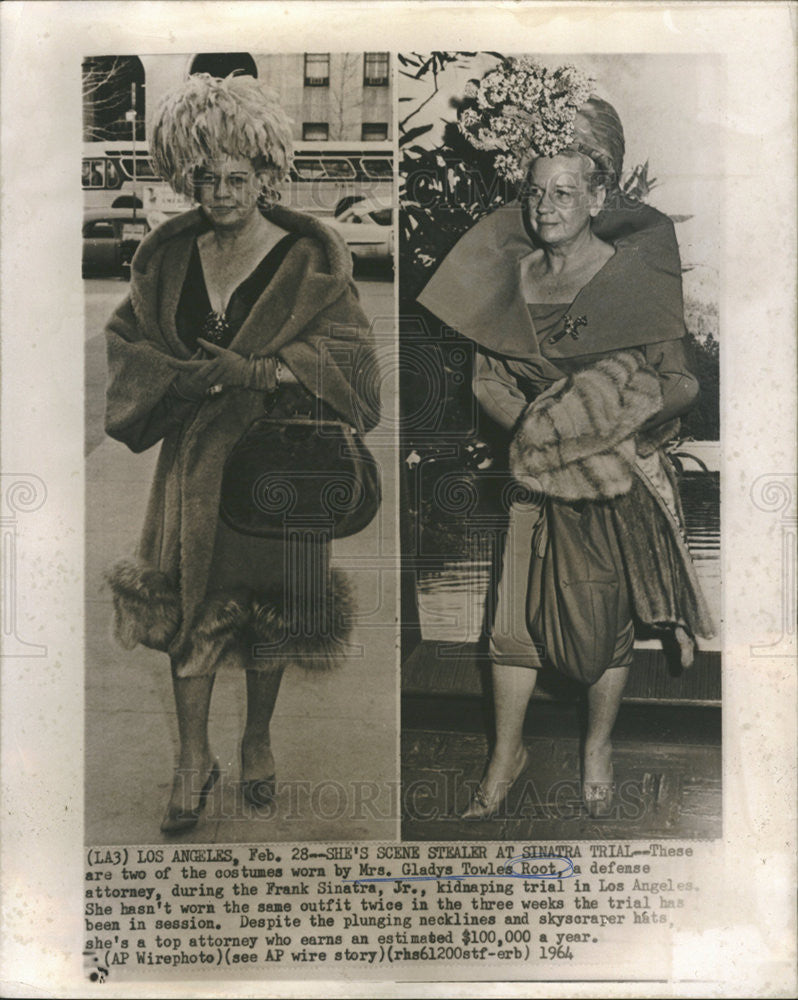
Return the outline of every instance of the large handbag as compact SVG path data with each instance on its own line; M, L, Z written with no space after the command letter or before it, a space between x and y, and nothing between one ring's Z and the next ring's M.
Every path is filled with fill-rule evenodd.
M255 420L233 448L224 466L220 500L220 518L232 529L245 535L261 537L284 537L287 530L317 532L321 538L344 537L359 532L374 519L381 501L379 467L355 428L334 417L305 415L277 416L267 414Z

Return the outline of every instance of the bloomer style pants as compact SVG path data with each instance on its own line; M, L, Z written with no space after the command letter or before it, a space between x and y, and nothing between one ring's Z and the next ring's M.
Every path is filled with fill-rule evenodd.
M610 507L606 504L586 503L572 505L549 500L542 507L531 504L517 504L512 506L494 618L490 632L490 657L495 664L538 669L554 658L556 668L566 675L591 684L607 669L632 664L634 630L628 588ZM550 635L535 634L535 613L543 601L548 601L546 620ZM586 553L597 555L593 560L585 558ZM547 566L540 560L554 560ZM556 648L560 662L553 655Z

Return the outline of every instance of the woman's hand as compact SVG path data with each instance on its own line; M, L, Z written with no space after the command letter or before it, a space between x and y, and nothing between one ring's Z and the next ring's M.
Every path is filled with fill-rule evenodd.
M202 375L207 378L206 388L216 385L225 386L242 386L247 385L249 381L251 368L250 361L235 352L200 338L196 341L205 351L213 356L211 360L207 362L208 368Z
M277 369L279 384L298 384L298 380L292 370L288 367L284 361L278 359L277 364Z
M210 376L210 367L216 361L200 360L193 360L189 362L191 367L183 369L172 382L171 387L175 394L183 399L191 401L197 401L204 398L207 394L209 387L213 384L213 380Z

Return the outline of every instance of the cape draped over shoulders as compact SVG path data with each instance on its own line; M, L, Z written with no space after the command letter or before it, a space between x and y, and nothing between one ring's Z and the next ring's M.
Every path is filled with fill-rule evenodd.
M593 227L595 234L615 247L615 253L573 300L564 318L586 317L577 340L567 335L546 349L546 358L541 355L534 324L521 291L521 261L537 248L524 224L522 205L517 201L499 208L479 221L453 246L417 299L419 303L452 328L492 353L522 360L540 369L542 374L557 378L557 369L546 360L596 354L682 338L685 334L680 259L673 224L667 216L643 204L601 213Z

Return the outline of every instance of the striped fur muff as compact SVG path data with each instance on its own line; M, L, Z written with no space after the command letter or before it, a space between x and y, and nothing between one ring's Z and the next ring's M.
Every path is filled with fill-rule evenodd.
M662 391L656 374L637 350L615 352L557 382L528 405L518 424L510 448L510 462L513 475L548 495L569 501L610 499L628 492L631 487L636 454L635 435L644 423L662 408Z

